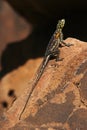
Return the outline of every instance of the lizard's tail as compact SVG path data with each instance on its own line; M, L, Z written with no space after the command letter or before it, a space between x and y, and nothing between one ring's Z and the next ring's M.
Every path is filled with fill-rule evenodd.
M45 68L49 60L50 56L49 54L46 58L44 58L39 68L36 73L32 87L28 96L25 103L23 108L20 114L19 119L20 120L23 113L26 107L31 96L35 87L37 84L41 76L42 75Z

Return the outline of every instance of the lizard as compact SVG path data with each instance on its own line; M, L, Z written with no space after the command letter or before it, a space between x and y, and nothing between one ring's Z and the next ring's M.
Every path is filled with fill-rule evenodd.
M48 62L51 57L55 56L57 61L58 61L58 57L59 51L58 50L60 43L61 45L64 44L65 46L69 46L68 47L72 45L68 43L65 43L63 40L63 34L62 30L65 24L65 19L60 19L62 20L59 20L57 25L56 28L56 29L53 35L50 40L46 49L45 55L43 60L38 70L37 71L36 76L34 77L36 77L33 83L32 87L28 96L25 104L20 115L19 119L20 119L22 114L24 111L26 107L30 97L31 97L32 94L34 89L42 75L45 68Z

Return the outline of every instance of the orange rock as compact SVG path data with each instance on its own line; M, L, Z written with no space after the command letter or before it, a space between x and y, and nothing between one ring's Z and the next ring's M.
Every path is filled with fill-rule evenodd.
M54 60L50 60L41 78L35 88L30 98L24 113L22 113L21 120L19 120L19 116L20 116L22 110L33 83L34 75L41 61L41 59L33 60L28 61L25 65L21 67L10 73L2 79L1 83L2 85L0 88L4 88L2 89L6 91L10 90L4 87L11 86L10 89L15 89L15 93L16 99L13 103L11 107L9 105L9 109L5 112L1 114L1 118L0 125L3 129L5 128L18 129L22 130L23 129L35 129L33 128L43 129L47 128L52 129L56 128L59 129L67 129L65 130L79 129L84 128L84 130L87 129L87 119L86 121L87 115L87 101L86 97L87 93L85 90L87 89L86 86L87 82L86 77L87 69L86 65L87 59L87 43L78 40L73 38L69 38L65 40L67 43L71 43L74 45L70 47L64 47L60 48L60 58L64 58L62 59L64 60L56 62L54 58ZM7 92L2 96L4 97ZM4 121L4 125L3 127L3 123ZM83 122L82 124L79 122ZM9 104L10 101L7 103ZM8 96L7 99L9 98Z

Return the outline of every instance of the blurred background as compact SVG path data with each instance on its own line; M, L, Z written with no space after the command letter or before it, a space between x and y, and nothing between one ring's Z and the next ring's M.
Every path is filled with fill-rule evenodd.
M29 59L40 57L44 55L45 49L47 45L49 40L55 29L58 19L65 18L66 20L66 24L64 30L63 29L64 34L64 38L71 37L72 37L85 41L87 41L87 13L86 15L87 9L87 3L85 0L81 1L77 0L49 0L45 1L41 0L34 1L36 0L13 0L15 1L9 0L0 0L0 78L1 78L7 73L11 71L21 65L22 65Z
M12 0L0 0L0 80L1 80L8 74L27 63L28 60L34 60L40 57L44 56L45 50L50 38L55 30L56 26L57 23L59 19L65 18L66 22L65 26L63 30L64 34L64 39L68 37L71 37L76 38L83 41L87 41L87 4L86 0L81 1L77 0L45 0L47 1L41 0ZM15 97L14 91L13 87L11 88L10 88L8 92L4 93L4 95L8 93L8 96L12 96ZM13 78L9 80L9 81L10 87L13 79L15 81L14 74L10 76ZM5 87L6 88L2 90L5 91L7 86L7 80L4 80L5 85L0 85ZM3 101L3 106L6 107L7 105L6 101ZM19 84L15 85L14 83L14 89ZM16 83L18 82L17 79L17 75L16 78ZM23 77L19 79L24 79L24 77ZM26 78L29 80L29 77ZM23 71L20 73L24 73ZM22 80L19 81L22 82Z

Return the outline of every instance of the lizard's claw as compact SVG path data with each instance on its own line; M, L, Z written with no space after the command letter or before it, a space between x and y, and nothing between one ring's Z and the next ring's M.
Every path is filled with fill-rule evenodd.
M62 41L63 45L64 45L68 47L73 46L73 44L69 43L64 43L66 42Z
M72 46L74 45L70 43L66 43L67 48L68 47Z

